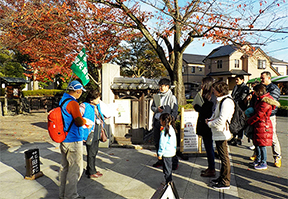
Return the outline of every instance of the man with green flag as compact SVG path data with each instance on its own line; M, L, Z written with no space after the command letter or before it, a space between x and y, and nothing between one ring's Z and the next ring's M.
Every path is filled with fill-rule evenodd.
M85 52L86 52L84 47L82 49L75 59L71 67L72 71L80 78L84 86L89 82L88 70L87 63L87 56Z

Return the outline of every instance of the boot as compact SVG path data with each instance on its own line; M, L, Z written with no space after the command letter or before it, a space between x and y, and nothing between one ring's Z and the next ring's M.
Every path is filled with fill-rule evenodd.
M204 177L215 177L216 171L215 173L215 169L208 169L205 173L201 173L201 176Z

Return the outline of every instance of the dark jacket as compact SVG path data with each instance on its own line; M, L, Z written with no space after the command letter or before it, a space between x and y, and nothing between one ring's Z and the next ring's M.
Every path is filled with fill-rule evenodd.
M270 119L270 116L273 109L277 106L279 106L279 102L273 99L273 97L268 93L266 93L266 94L258 98L254 108L255 112L255 113L252 117L248 119L247 123L250 125L254 125L254 127L253 142L255 146L270 146L272 145L273 135L273 128L272 123Z
M270 84L266 86L266 91L270 93L270 94L273 98L274 100L279 101L280 95L280 90L277 85L276 85L272 83L270 83ZM277 106L272 112L271 115L272 116L276 115L278 108Z
M247 103L246 98L249 93L249 88L244 82L240 85L236 85L233 89L231 95L235 102L237 102L240 107L242 110L246 110L247 108Z
M205 124L205 119L210 118L212 115L213 111L212 111L214 103L212 102L214 101L210 101L204 98L204 103L202 106L202 107L197 104L194 105L194 109L199 113L198 119L197 121L196 134L203 136L212 137L212 136L211 127L210 129L206 123ZM216 105L216 102L215 103Z

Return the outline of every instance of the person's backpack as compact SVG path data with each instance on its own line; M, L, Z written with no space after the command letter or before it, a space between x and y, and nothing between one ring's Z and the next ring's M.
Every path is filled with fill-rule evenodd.
M241 108L239 107L238 103L236 103L231 97L227 97L223 99L222 99L219 106L220 106L219 109L221 112L221 108L223 101L227 98L231 98L229 99L233 100L235 106L233 115L230 123L228 122L230 131L233 135L237 135L241 129L242 130L245 126L246 122L245 119L245 115Z
M73 120L71 123L67 131L68 132L64 132L64 126L62 113L61 108L64 104L67 101L72 99L66 98L60 105L60 106L53 109L48 113L48 131L50 136L52 140L58 143L60 143L64 141L73 123Z

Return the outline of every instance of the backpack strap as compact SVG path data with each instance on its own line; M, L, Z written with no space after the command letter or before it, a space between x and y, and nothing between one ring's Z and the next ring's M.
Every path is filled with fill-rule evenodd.
M232 98L229 96L228 96L224 98L220 101L219 110L220 113L221 111L221 107L225 99L230 98L233 102L236 107L234 100L232 99L234 98ZM226 122L230 125L229 121L227 120ZM235 107L234 108L235 110Z
M66 101L67 102L69 100L73 100L71 98L67 98L60 104L61 110L62 113L62 107ZM66 136L67 135L73 124L74 120L74 118L68 128L67 132ZM63 119L63 114L62 116L62 121Z

